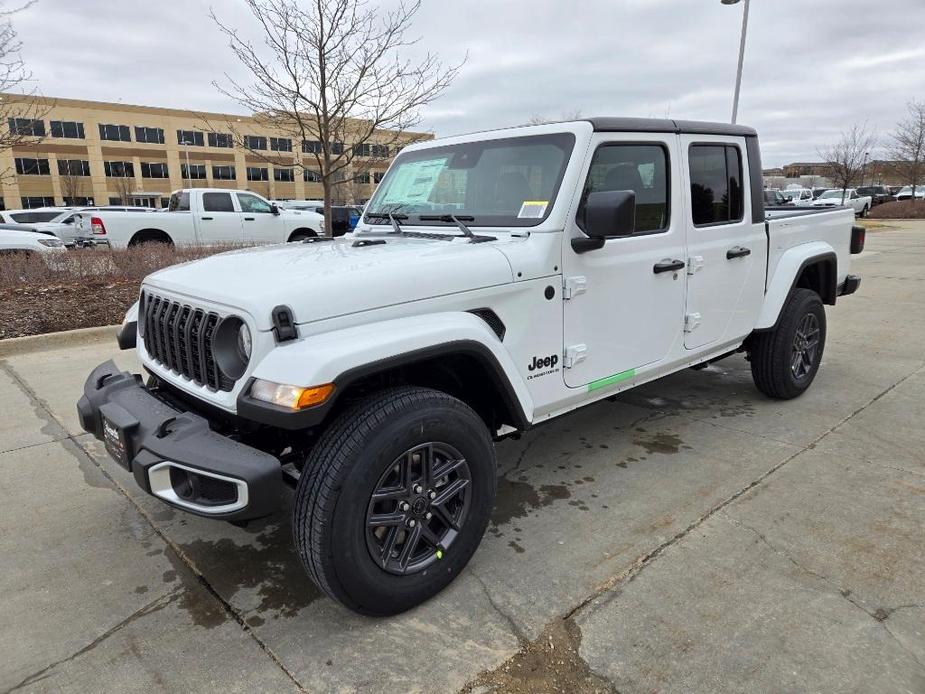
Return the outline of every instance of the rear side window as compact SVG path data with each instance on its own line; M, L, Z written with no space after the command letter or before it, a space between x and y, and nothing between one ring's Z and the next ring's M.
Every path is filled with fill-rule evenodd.
M743 199L741 154L735 145L691 145L689 152L689 163L691 186L691 201L693 222L695 226L707 226L741 221L743 217Z
M668 156L665 148L657 144L608 144L598 148L594 154L582 199L582 206L589 194L595 192L632 190L636 196L636 233L643 233L667 230L669 223L669 195ZM579 213L579 222L582 218L583 208Z
M231 193L203 193L203 207L204 211L215 212L234 212Z
M175 192L170 197L168 207L168 211L172 212L177 211L189 211L190 209L189 192Z

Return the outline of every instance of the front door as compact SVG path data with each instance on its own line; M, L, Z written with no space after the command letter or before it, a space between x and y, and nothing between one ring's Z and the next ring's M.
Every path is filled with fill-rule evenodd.
M236 193L242 213L244 238L245 242L259 244L276 243L286 239L278 238L280 226L276 217L272 212L270 204L258 196L247 193Z
M685 289L684 244L685 218L678 212L682 207L680 164L671 157L677 146L677 135L637 133L629 134L599 133L592 139L593 156L586 175L582 203L590 192L632 190L636 196L636 220L634 235L608 239L602 248L579 254L572 249L569 239L581 236L582 204L567 229L563 264L567 298L564 302L565 380L569 387L594 390L632 377L637 369L663 361L681 339Z
M744 166L744 139L686 135L681 137L681 150L686 159L685 172L689 183L690 207L687 222L690 226L687 236L688 250L688 286L685 322L685 346L689 349L697 349L743 337L751 330L763 297L767 251L767 243L763 220L756 225L752 220L748 173Z
M231 243L242 243L243 235L241 214L236 208L233 201L231 192L203 192L202 197L202 211L198 214L199 242L206 244Z

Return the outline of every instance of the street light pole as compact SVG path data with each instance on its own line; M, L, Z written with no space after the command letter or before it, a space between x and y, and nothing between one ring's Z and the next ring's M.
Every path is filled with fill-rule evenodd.
M737 121L737 116L741 83L744 60L744 52L745 48L750 0L744 0L744 6L742 28L741 32L737 72L731 121L734 125ZM742 0L721 0L722 4L727 5L732 5L737 4Z
M192 189L192 182L190 165L189 160L189 148L191 144L185 137L182 143L185 149L185 154L187 169L187 176L189 184L189 188Z

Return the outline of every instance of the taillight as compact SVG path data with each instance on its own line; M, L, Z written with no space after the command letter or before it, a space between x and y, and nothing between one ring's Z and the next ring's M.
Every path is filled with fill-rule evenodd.
M102 220L98 217L91 217L91 233L94 235L106 235L106 230Z
M850 251L851 254L859 254L864 250L865 244L866 231L865 227L859 226L853 226L851 234Z

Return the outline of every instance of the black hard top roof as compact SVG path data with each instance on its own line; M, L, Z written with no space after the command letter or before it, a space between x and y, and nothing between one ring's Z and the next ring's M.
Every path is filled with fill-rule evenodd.
M646 118L616 117L594 117L585 119L591 123L595 131L608 132L666 132L704 135L757 136L757 132L752 128L736 124L699 121Z

